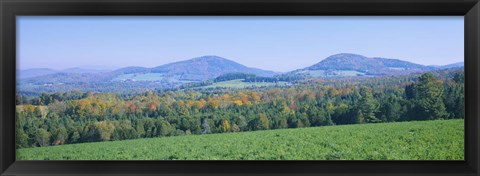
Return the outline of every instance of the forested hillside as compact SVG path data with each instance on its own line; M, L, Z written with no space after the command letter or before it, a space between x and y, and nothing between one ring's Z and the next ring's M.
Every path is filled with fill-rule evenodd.
M111 93L70 92L49 94L45 93L37 98L17 95L16 140L17 148L35 147L90 142L171 136L190 134L225 133L235 132L336 125L421 120L464 118L464 70L445 70L440 72L410 76L384 77L349 79L311 79L287 87L277 88L273 87L267 88L263 87L248 89L220 88L148 92L130 95Z

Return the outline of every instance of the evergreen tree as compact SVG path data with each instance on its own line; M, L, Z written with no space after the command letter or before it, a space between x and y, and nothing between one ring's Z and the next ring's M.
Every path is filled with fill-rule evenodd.
M418 108L419 106L419 111L417 115L422 119L430 120L433 119L441 119L447 117L447 113L442 99L443 95L443 88L441 82L437 81L435 77L432 73L423 73L419 78L418 84L415 86L415 90L418 96L417 102Z
M366 87L362 86L364 87L360 87L360 92L359 92L361 97L360 100L357 105L359 111L357 112L359 116L359 118L363 118L364 119L359 121L363 121L367 123L371 123L380 122L380 121L375 115L378 110L379 106L379 105L373 96L372 91L370 88Z

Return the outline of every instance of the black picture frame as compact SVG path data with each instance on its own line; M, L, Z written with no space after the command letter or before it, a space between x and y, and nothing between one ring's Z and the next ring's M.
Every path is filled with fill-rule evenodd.
M478 0L0 0L0 46L0 162L0 172L2 176L13 175L396 175L455 175L470 176L479 175L480 171L479 152L480 139L479 132L479 82L480 74L479 70L480 48L480 5ZM16 39L16 17L20 15L230 15L237 16L246 15L250 16L255 15L263 16L268 15L370 15L374 16L381 15L433 16L454 15L465 16L465 70L466 74L465 91L466 110L465 125L465 161L459 161L15 161L15 108L14 103L15 99Z

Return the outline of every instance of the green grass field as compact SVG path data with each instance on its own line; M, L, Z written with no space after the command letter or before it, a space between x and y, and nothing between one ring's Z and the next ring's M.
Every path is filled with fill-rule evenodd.
M289 83L285 82L280 82L276 83L268 82L243 82L243 79L237 79L235 80L225 81L214 83L211 85L200 87L203 88L218 88L216 87L225 88L242 88L253 87L272 86L276 86L276 85L280 86L284 86Z
M297 73L306 74L313 77L345 77L352 76L365 75L365 73L359 72L358 71L342 70L330 71L329 73L334 75L327 75L325 70L302 70Z
M334 126L249 132L183 136L122 141L90 143L38 148L17 149L17 160L24 160L464 160L464 120L438 120L434 121L406 122L374 124Z
M147 73L143 74L124 74L119 76L112 80L117 81L124 81L128 79L138 81L159 81L163 79L164 77L165 76L161 73Z

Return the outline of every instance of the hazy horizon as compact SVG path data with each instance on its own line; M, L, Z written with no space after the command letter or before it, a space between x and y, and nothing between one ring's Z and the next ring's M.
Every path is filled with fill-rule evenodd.
M329 56L341 53L351 53L371 57L381 57L402 60L424 65L445 65L464 61L464 45L463 16L435 17L268 17L130 17L72 17L18 16L17 21L17 55L18 69L23 70L34 68L47 68L58 70L87 66L106 66L114 68L137 66L150 68L207 55L214 55L228 59L249 67L282 72L303 68L317 63Z
M93 65L82 65L65 68L59 69L52 68L46 67L37 67L33 68L17 69L20 70L41 69L49 69L58 71L72 69L80 68L81 69L102 70L114 70L123 68L128 67L142 67L149 68L158 67L156 66L149 66L151 67L132 65L123 67L119 67L104 65L97 65L91 64ZM454 62L446 64L440 65L425 65L428 66L442 66L446 65L460 63L465 61L457 61L459 62ZM286 72L293 71L297 69L304 69L302 68L296 68L296 69L284 71L275 71L278 72ZM213 55L203 55L206 56L216 56L224 58L223 56ZM189 60L191 59L187 59L183 60L179 60L180 62L183 61ZM244 65L244 64L238 62L234 60L231 61L233 61L238 63ZM247 65L244 66L246 66L252 68L257 68L255 67L251 67ZM349 54L356 54L354 53L346 53ZM372 56L373 57L381 57L379 56ZM313 65L317 63L315 63L310 64ZM343 53L337 53L340 54L345 54ZM200 56L198 57L202 57L204 56ZM371 56L367 56L367 57L371 57ZM229 58L225 58L230 60ZM263 68L259 68L257 69L261 69ZM174 61L177 62L179 61Z

